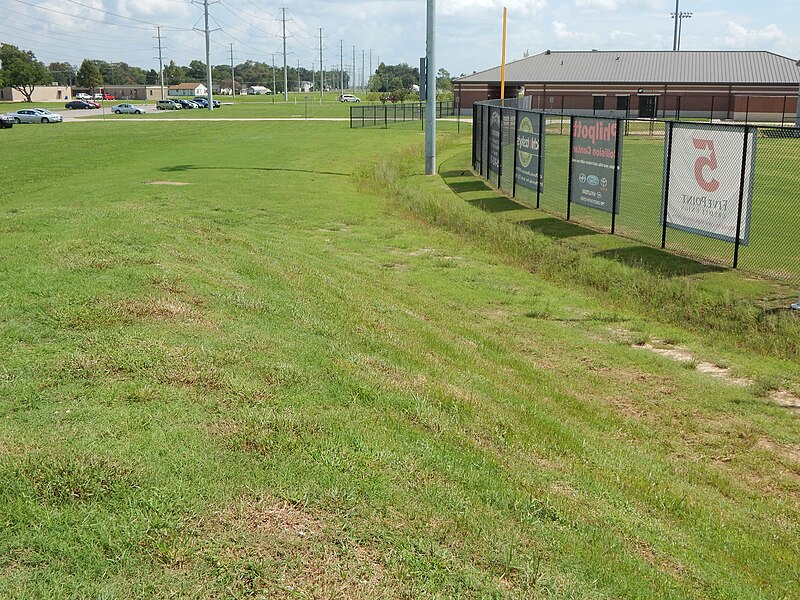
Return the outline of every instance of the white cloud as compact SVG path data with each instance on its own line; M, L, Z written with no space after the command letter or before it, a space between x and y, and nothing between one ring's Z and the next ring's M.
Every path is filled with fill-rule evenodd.
M552 24L552 31L554 36L558 39L562 40L566 40L573 39L579 37L579 33L569 31L564 23L555 20Z
M718 45L731 48L760 48L771 45L779 45L787 41L788 37L777 25L773 24L768 25L760 29L749 30L745 27L735 22L729 21L726 25L726 35L716 38L715 41Z
M508 8L509 18L515 18L515 16L524 16L537 13L547 6L546 0L442 0L437 6L438 12L445 16L455 16L467 12L486 11L487 15L502 14L502 9L504 6Z

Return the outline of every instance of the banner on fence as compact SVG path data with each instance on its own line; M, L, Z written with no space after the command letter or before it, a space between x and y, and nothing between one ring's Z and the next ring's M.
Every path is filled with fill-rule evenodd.
M673 123L671 149L667 148L669 161L665 160L665 179L666 227L734 243L739 229L739 243L745 245L749 240L750 216L755 163L756 133L745 128L719 125L687 124ZM747 154L743 156L746 137ZM664 213L662 203L662 225ZM740 220L740 199L742 204Z
M605 211L619 213L619 192L616 175L621 159L622 137L618 135L618 121L613 119L575 117L573 121L570 141L572 162L571 167L570 202Z
M544 163L539 159L543 154L544 137L542 133L542 122L543 115L539 113L529 113L518 111L516 122L516 166L515 173L516 185L530 189L544 191L542 186L543 180L540 165Z
M488 164L490 170L496 173L500 173L501 155L501 132L502 110L498 107L490 107L489 112Z

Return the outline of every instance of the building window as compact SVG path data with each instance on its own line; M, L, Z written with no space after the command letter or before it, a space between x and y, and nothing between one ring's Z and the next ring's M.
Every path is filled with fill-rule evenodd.
M594 111L600 111L604 110L605 106L605 96L593 96L593 107Z
M617 110L623 111L627 111L629 107L629 96L617 96Z

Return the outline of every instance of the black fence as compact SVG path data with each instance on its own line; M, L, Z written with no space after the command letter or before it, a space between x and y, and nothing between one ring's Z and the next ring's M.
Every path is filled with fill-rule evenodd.
M661 120L627 120L604 117L551 114L495 101L473 105L473 169L522 205L586 226L591 230L618 235L650 247L664 248L703 264L686 265L687 271L729 265L774 278L800 281L800 129L778 127ZM630 247L604 252L636 263L647 253L640 248ZM541 224L531 221L530 226L546 230L544 216Z
M350 106L350 128L375 127L387 127L392 123L412 121L424 121L425 115L425 102L417 103L399 103L354 105ZM442 118L457 115L457 105L453 102L437 102L435 106L436 118Z

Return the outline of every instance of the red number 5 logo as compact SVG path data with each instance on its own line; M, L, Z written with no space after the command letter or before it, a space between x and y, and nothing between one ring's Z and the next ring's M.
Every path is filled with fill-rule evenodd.
M714 147L714 140L693 139L693 144L696 149L701 150L709 150L709 156L702 156L695 161L695 177L698 184L701 188L707 192L714 192L719 188L720 183L716 178L706 179L703 172L704 168L708 167L711 172L717 169L718 165Z

